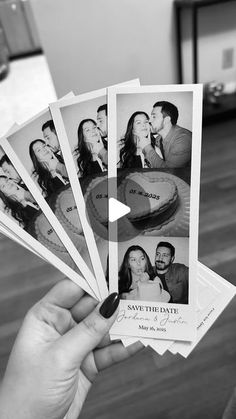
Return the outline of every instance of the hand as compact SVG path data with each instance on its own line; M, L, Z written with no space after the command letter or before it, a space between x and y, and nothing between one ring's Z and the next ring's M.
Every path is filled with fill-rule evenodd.
M56 156L51 151L50 155L47 156L47 160L43 161L42 164L46 170L50 172L50 173L54 173L56 172L56 168L58 163L58 160Z
M96 154L97 155L98 155L100 151L104 148L103 142L102 142L101 138L95 143L93 143L92 153Z
M48 163L49 167L49 170L52 172L56 172L56 169L59 162L57 158L53 153L52 156Z
M28 312L18 335L10 357L0 393L0 415L1 419L15 418L20 419L77 419L87 394L96 375L99 371L130 356L143 346L140 342L125 348L120 342L111 344L107 334L116 317L119 300L117 294L112 294L110 303L106 299L104 304L99 304L91 297L84 295L80 287L67 279L61 281L40 301Z
M34 198L31 193L27 190L28 191L24 190L24 197L25 201L27 201L31 202L36 205L37 205L37 204Z
M140 276L140 282L145 282L149 281L150 278L148 273L147 272L143 272Z
M137 144L137 148L140 148L142 151L144 148L144 147L151 144L151 139L150 134L149 132L148 136L142 136L144 137L139 136L138 139Z
M13 194L12 195L12 199L18 202L23 202L25 199L25 191L21 186L17 185L17 189L15 193Z

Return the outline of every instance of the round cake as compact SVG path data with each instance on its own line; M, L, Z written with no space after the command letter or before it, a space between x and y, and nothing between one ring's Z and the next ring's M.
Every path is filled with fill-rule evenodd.
M107 179L101 178L97 178L92 180L87 190L87 194L88 198L86 202L88 208L100 223L107 227L108 225L108 188Z
M58 236L55 232L45 215L42 213L34 219L34 237L42 244L69 266L74 269L75 268L75 264L71 257L68 253L66 249Z
M93 229L95 236L95 240L97 235L98 236L105 240L108 240L108 199L107 180L107 176L101 176L91 180L87 187L86 192L84 196L85 201L88 220L92 229Z
M83 248L87 246L86 241L84 237L83 230L78 212L73 193L71 187L62 190L58 195L55 200L54 205L54 212L58 220L73 243L80 253L83 249Z
M175 212L178 206L178 191L175 182L162 172L135 172L126 176L119 187L119 195L121 202L130 207L131 210L127 217L135 226L136 228L145 229L148 225L161 226L167 223Z
M63 224L67 225L70 230L78 234L83 234L83 231L78 212L77 208L71 187L68 187L70 188L61 191L58 195L55 202L55 215L61 220L59 221L63 221Z

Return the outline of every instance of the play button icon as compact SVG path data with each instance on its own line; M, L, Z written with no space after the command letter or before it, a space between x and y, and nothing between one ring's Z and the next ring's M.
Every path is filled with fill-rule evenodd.
M130 213L131 209L126 205L114 198L109 198L109 221L112 222L116 221L122 217Z
M123 189L121 187L127 173L118 173L117 178L110 178L107 181L107 174L101 175L81 182L82 188L84 195L86 207L86 214L90 225L96 236L106 240L122 242L125 241L130 240L139 235L142 234L144 223L139 227L132 218L137 211L137 207L136 202L133 197L141 194L143 198L146 192L140 185L134 182L129 182L127 192L130 199L131 205L126 205L124 197L121 192ZM108 197L108 188L110 192L110 197Z

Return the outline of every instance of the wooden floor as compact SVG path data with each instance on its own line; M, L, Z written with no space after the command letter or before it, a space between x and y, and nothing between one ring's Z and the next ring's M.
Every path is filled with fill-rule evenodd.
M229 396L236 382L236 299L234 299L187 360L178 355L174 356L167 352L162 358L147 348L133 358L102 373L97 380L86 402L81 419L118 419L122 418L141 419L145 418L152 419L219 419ZM203 129L200 223L199 260L236 285L236 201L235 197L236 187L236 121L226 121ZM0 378L3 373L9 352L23 316L29 307L43 295L62 275L52 267L8 239L0 237L0 264L1 268L0 293Z

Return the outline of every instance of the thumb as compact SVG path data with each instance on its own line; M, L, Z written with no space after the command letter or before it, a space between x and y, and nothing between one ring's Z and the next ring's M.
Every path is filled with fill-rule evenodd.
M85 358L100 342L108 332L115 320L118 313L118 307L120 299L118 293L112 293L89 314L84 320L69 331L57 341L57 348L61 353L65 355L66 362L72 367L76 366L79 367Z

